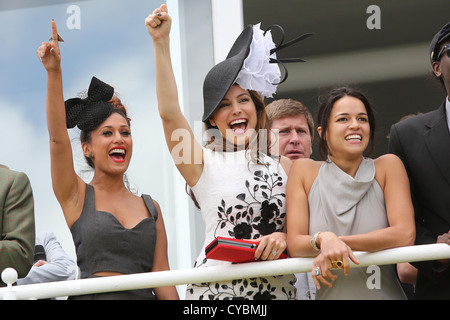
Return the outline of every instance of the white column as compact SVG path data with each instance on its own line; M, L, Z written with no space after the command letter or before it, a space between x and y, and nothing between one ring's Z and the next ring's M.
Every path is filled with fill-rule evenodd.
M214 48L214 59L216 64L224 60L234 42L243 29L244 28L242 0L211 0L212 8Z

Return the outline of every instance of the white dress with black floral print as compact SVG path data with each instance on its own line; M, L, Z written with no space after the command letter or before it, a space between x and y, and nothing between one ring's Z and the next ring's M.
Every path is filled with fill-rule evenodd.
M258 164L253 162L248 152L244 150L235 152L217 152L204 148L204 167L203 172L199 180L192 190L200 206L205 226L205 235L204 246L195 263L195 268L230 264L230 262L219 261L205 258L204 248L218 236L240 239L255 239L272 233L285 231L286 210L285 203L285 191L287 176L279 162L265 155L260 158ZM205 283L191 284L187 286L186 299L296 299L295 275L283 275L260 278L238 279L232 281L220 283Z

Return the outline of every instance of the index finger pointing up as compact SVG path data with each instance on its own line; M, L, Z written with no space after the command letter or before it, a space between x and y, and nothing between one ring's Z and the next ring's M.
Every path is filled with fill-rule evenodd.
M62 42L64 41L59 35L57 31L56 23L52 18L52 24L51 22L52 28L52 35L49 40L50 41L52 41L52 43L56 44L60 41Z
M51 27L52 25L52 36L53 40L56 40L58 37L58 35L56 23L52 18Z

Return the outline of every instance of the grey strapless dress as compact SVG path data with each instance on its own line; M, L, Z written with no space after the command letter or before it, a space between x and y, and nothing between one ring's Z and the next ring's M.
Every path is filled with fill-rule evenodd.
M372 158L364 158L354 178L344 172L330 160L322 164L318 175L311 188L308 198L310 212L309 233L313 234L320 231L331 231L338 235L362 234L378 229L389 227L386 210L383 191L375 178L375 166ZM342 270L331 271L339 277L333 282L333 288L322 285L320 290L317 290L316 296L317 300L329 299L333 300L344 299L350 300L357 299L373 300L380 299L407 299L398 280L393 265L351 268L348 276L345 276Z

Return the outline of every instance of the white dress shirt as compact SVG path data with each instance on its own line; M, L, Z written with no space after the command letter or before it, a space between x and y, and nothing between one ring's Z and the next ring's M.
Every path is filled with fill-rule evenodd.
M449 97L447 97L446 102L446 114L447 122L449 129L450 132L450 104Z
M56 281L71 280L76 278L77 270L77 265L67 254L63 249L53 233L49 231L44 231L36 234L36 245L41 245L44 247L46 254L46 259L47 263L38 267L33 266L26 277L17 280L17 284L20 285L51 282Z

